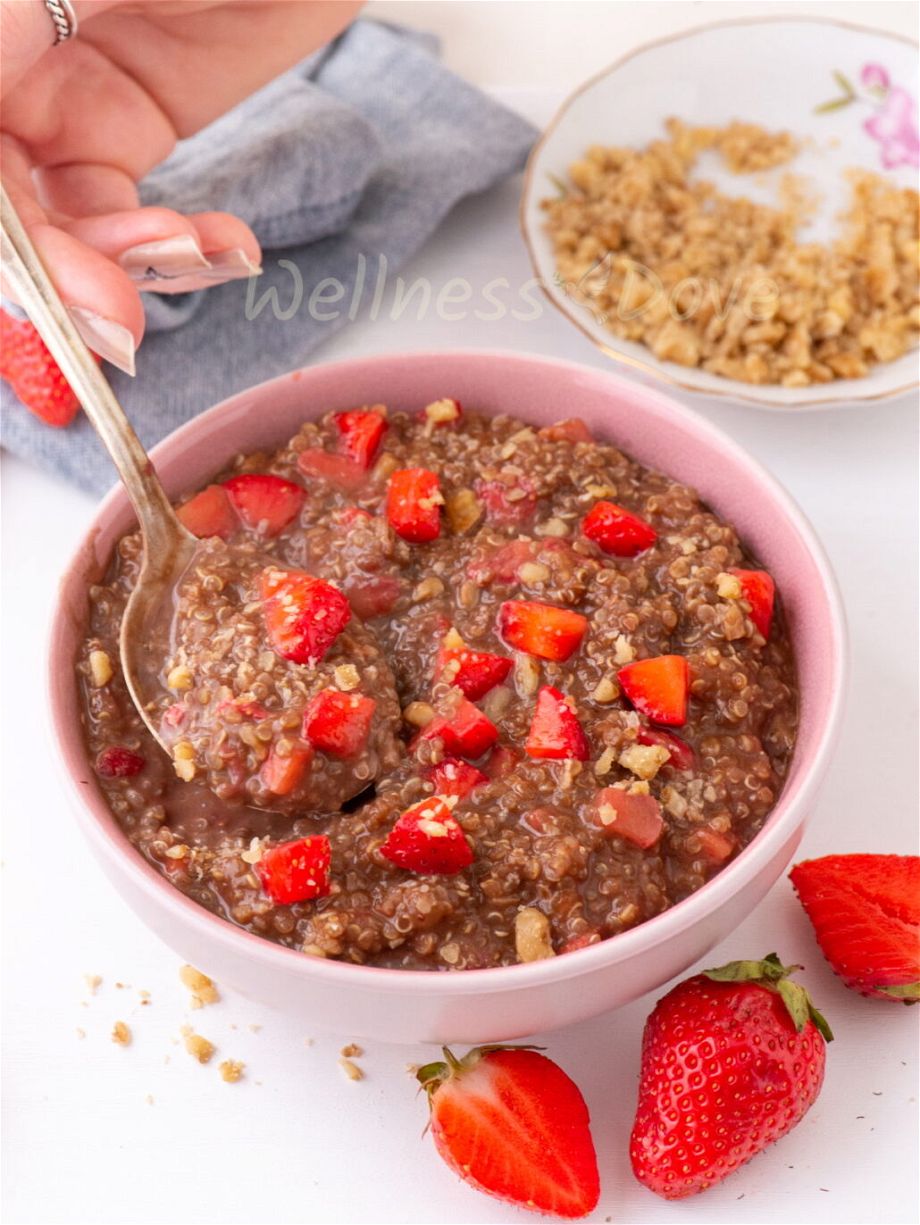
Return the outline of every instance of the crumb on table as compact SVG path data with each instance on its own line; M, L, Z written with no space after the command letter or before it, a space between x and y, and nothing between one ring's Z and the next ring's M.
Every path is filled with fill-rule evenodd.
M218 1002L220 998L219 994L211 978L187 963L180 968L180 979L192 994L191 999L191 1005L194 1010Z
M130 1045L132 1038L131 1030L124 1021L119 1020L114 1023L111 1035L111 1039L113 1043L124 1046Z
M222 1080L228 1083L237 1083L243 1076L245 1065L243 1062L229 1059L221 1062L218 1067Z

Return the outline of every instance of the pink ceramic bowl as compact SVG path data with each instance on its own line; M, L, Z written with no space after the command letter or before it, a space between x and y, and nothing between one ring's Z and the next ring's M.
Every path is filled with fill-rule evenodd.
M110 879L136 913L183 957L250 997L302 1014L312 1026L387 1041L483 1042L514 1038L573 1022L628 1002L679 974L746 918L790 862L826 771L840 725L846 666L845 630L838 589L822 549L799 509L776 482L728 438L664 394L594 369L525 355L463 351L372 357L303 369L238 394L176 431L153 452L158 471L171 496L202 486L236 452L275 446L293 434L305 417L381 400L394 409L415 409L446 394L489 413L505 411L541 425L574 414L643 462L694 486L719 513L729 519L777 580L796 648L801 690L801 729L786 787L765 828L743 853L702 890L661 916L606 942L558 958L510 967L460 973L393 971L312 958L258 938L214 916L179 893L134 851L105 806L81 742L78 694L73 668L86 612L88 584L98 578L117 538L132 526L133 517L120 487L108 494L61 584L50 649L50 695L54 727L80 822Z

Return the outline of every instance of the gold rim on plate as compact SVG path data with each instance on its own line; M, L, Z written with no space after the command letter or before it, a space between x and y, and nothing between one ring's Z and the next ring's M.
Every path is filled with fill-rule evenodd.
M608 358L694 395L735 401L773 410L787 412L833 405L854 406L893 399L920 387L920 378L896 388L868 395L828 396L784 404L759 397L746 389L749 385L715 376L746 390L703 388L686 382L664 370L658 365L626 354L597 338L588 328L545 284L532 241L526 215L538 158L550 136L555 132L575 100L629 61L651 50L717 29L786 23L819 24L889 39L917 48L920 44L910 37L857 23L808 15L773 16L728 19L696 26L640 44L591 76L564 99L531 150L526 163L518 211L519 228L533 270L537 277L541 291L552 305Z

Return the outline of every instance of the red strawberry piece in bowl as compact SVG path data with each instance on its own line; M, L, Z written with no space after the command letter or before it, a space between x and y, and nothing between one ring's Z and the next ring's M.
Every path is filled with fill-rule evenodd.
M303 734L306 740L318 750L336 757L347 759L355 756L362 751L367 743L376 706L375 700L359 693L325 689L312 699L305 712L303 726Z
M440 536L440 508L444 500L441 494L437 474L422 467L395 471L390 477L386 505L387 518L394 531L401 537L411 543L427 543Z
M275 537L297 518L305 498L305 492L302 487L291 481L271 474L248 473L229 478L223 484L231 503L246 526L266 537Z
M601 1190L588 1110L578 1087L558 1065L532 1047L489 1047L475 1048L459 1059L444 1047L444 1059L417 1069L416 1076L428 1095L431 1133L439 1155L456 1174L479 1191L526 1209L568 1219L584 1217L596 1208Z
M273 797L287 797L303 783L305 777L309 772L313 757L313 748L301 742L293 742L285 741L283 748L278 745L273 746L261 770L261 781Z
M300 664L314 664L324 656L352 618L347 598L332 585L305 572L270 566L259 577L259 593L265 627L273 649L284 658Z
M331 453L319 448L308 448L299 453L297 461L299 470L310 480L320 480L338 491L352 495L356 494L368 484L369 474L365 467L344 455Z
M718 1184L751 1158L790 1131L814 1103L823 1082L827 1042L833 1038L826 1021L814 1007L806 990L790 977L800 967L783 965L774 953L759 961L737 961L684 980L659 1001L645 1025L637 1109L630 1141L630 1156L634 1175L646 1188L667 1199L682 1199Z
M519 528L534 516L537 508L537 498L534 484L526 477L517 476L507 482L500 480L480 480L474 483L475 492L485 507L487 520L495 526L505 528Z
M333 420L339 436L338 443L340 453L362 469L367 470L373 462L387 428L387 423L383 412L378 409L370 410L352 410L334 414Z
M498 629L501 636L510 647L544 659L559 661L566 661L577 651L588 628L588 619L581 614L567 609L532 601L509 600L500 605L498 617Z
M609 501L598 501L582 521L582 533L596 544L604 553L619 557L631 558L651 547L657 541L657 533L647 522L636 515Z
M813 927L820 947L835 973L852 989L867 997L911 1004L920 1001L920 856L875 854L830 855L796 864L789 876Z
M653 795L632 792L616 787L607 787L597 792L590 805L590 818L609 836L615 835L642 849L648 849L656 845L664 829L664 822L659 802Z
M205 488L177 508L176 513L181 523L195 536L202 539L217 537L225 541L229 540L239 531L240 522L224 486L215 484Z
M555 687L543 686L538 693L535 710L525 746L526 752L533 758L559 760L572 759L582 761L589 759L590 751L587 739L576 714L573 701Z
M617 679L623 691L636 710L645 715L652 721L668 725L680 726L686 723L690 681L688 661L683 656L667 655L637 661L619 668Z
M514 664L510 658L489 652L477 651L467 647L455 630L450 630L446 636L436 658L435 675L460 689L463 694L472 701L477 701L507 678Z
M475 766L458 758L445 757L438 764L427 769L425 776L432 785L436 794L443 796L455 796L463 799L478 787L489 782L489 776Z
M578 442L590 443L594 441L593 435L585 422L579 418L568 418L542 428L538 432L539 437L557 442L580 443Z
M97 773L102 777L111 779L133 777L142 771L146 763L145 758L135 751L119 745L112 745L104 749L97 755L95 766Z
M766 571L760 570L730 569L729 573L739 581L742 592L742 597L749 605L751 619L764 640L769 639L773 616L775 597L775 587L774 580Z
M410 744L410 749L414 749L419 742L439 738L447 753L475 761L496 744L499 734L497 728L487 716L465 697L451 705L449 713L437 715L417 735Z
M474 860L473 851L459 823L453 815L450 806L442 796L435 796L414 805L402 813L379 849L380 855L398 867L411 872L426 875L454 875L472 864Z
M331 846L328 837L320 834L280 844L264 851L254 867L265 892L277 905L287 905L312 900L326 896L330 890Z

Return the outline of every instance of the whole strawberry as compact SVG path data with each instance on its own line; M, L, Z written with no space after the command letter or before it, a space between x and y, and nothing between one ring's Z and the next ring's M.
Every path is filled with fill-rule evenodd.
M57 427L67 426L79 410L79 402L33 325L26 320L19 320L0 309L0 376L8 381L19 400L45 423Z
M431 1129L439 1154L458 1175L481 1191L528 1209L567 1218L580 1218L594 1209L599 1199L599 1178L587 1107L577 1086L556 1064L530 1047L476 1047L460 1060L444 1048L445 1062L435 1062L419 1069L416 1076L429 1095Z
M638 1181L668 1200L686 1197L713 1186L796 1125L817 1097L823 1080L826 1042L833 1039L828 1025L812 1005L805 989L788 977L798 966L783 966L774 953L760 961L739 961L699 974L678 985L658 1002L644 1030L638 1106L630 1143L631 1164Z
M908 1004L920 1001L920 857L876 854L831 855L795 865L789 877L814 927L818 942L828 961L847 986L864 995Z

